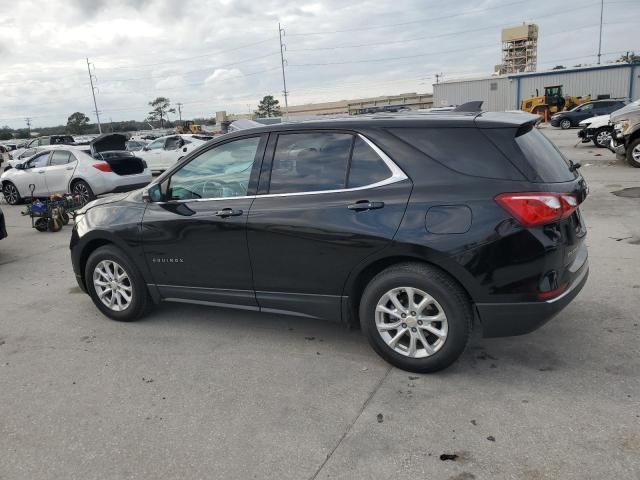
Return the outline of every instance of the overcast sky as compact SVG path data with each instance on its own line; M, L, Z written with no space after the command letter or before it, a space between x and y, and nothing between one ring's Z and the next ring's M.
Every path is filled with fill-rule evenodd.
M94 64L97 81L97 99L102 121L135 119L142 120L149 111L148 102L157 96L168 96L173 103L183 102L183 118L214 115L216 111L247 112L267 93L282 99L278 22L285 28L287 86L290 92L290 104L297 104L409 92L431 92L435 73L443 73L445 80L490 74L500 61L500 28L530 20L540 26L538 69L596 62L600 0L458 0L450 3L437 0L198 0L0 0L0 126L25 127L24 117L30 116L34 127L64 124L71 113L81 110L95 122L85 56ZM640 0L604 0L603 62L619 57L623 50L640 51Z

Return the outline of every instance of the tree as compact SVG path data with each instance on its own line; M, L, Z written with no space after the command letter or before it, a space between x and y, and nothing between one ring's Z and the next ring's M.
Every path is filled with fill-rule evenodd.
M633 52L628 52L615 61L615 63L640 63L640 55L636 54L632 51Z
M164 120L167 116L168 113L174 113L177 111L173 108L170 108L170 100L165 97L158 97L149 103L150 107L151 105L153 109L149 114L148 119L150 121L160 120L160 128L163 128L164 124Z
M566 69L566 67L562 65L557 65L550 70L559 70Z
M277 117L282 116L278 100L274 99L274 97L270 95L266 95L259 103L257 111L255 112L257 116L261 118L268 117Z
M13 139L13 133L12 129L8 126L4 125L6 126L0 128L0 140L8 140Z
M68 118L66 129L67 132L73 134L81 134L86 128L90 120L84 113L76 112L71 115Z

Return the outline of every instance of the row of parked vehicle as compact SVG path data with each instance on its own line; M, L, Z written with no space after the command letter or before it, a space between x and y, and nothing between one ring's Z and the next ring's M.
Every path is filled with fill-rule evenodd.
M184 134L161 137L149 143L141 139L130 139L126 134L114 133L98 136L86 144L77 144L71 136L53 136L37 138L10 153L11 158L4 167L4 172L0 177L3 195L9 204L16 204L30 196L45 197L55 193L70 192L81 197L88 202L100 194L133 190L151 182L152 172L164 171L211 138L210 136Z
M581 128L578 134L583 143L593 142L596 146L609 149L618 155L625 157L628 163L633 167L640 168L640 99L639 99L607 114L595 116L583 120L578 124Z

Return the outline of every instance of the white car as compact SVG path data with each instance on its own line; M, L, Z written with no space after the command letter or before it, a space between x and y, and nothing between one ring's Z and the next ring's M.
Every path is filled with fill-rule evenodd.
M49 146L26 161L3 173L0 177L3 194L8 203L14 205L31 196L43 198L53 194L70 192L81 197L85 201L90 201L100 194L131 191L145 186L152 181L152 174L144 161L136 157L132 153L114 148L113 141L96 145L92 142L90 150L82 150L78 147L68 146Z
M582 143L587 143L591 141L598 147L607 148L611 142L613 129L613 125L610 124L610 114L606 114L585 119L578 123L581 129L578 132L578 137L582 138Z
M146 161L149 167L153 171L163 171L169 168L175 164L182 158L213 137L210 137L197 135L177 134L158 138L147 145L140 151L136 152L136 155Z

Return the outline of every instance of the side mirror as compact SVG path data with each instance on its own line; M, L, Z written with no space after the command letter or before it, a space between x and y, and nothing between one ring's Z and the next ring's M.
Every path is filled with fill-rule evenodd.
M150 149L146 146L145 146L141 149L144 151L148 151Z
M160 202L162 199L162 194L161 189L159 184L153 184L143 191L142 197L144 201L149 202L147 203Z
M183 153L184 151L186 154L187 150L187 147L184 147L183 149Z

